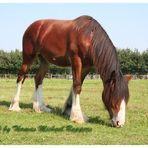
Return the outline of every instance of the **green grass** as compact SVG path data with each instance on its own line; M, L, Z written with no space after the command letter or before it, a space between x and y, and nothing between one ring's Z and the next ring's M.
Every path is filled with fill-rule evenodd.
M114 128L110 126L109 121L108 113L105 109L101 99L102 89L102 82L97 80L85 80L85 81L81 95L81 104L83 112L90 118L90 122L83 124L79 124L73 123L65 116L61 115L61 110L68 94L71 86L72 82L71 80L54 80L44 79L43 92L45 104L53 109L52 113L36 113L32 111L32 97L34 90L34 83L33 79L27 79L24 84L21 92L20 101L20 105L22 109L20 113L7 111L11 100L14 95L15 91L16 80L12 79L0 79L0 144L92 144L148 144L148 80L133 80L129 83L130 95L130 100L128 104L126 115L126 125L122 128Z

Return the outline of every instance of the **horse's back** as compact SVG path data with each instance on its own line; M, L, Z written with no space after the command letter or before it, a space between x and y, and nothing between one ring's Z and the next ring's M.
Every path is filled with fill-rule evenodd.
M46 36L44 35L54 35L52 34L53 32L57 33L57 32L61 33L65 32L65 29L66 31L68 27L70 27L72 21L64 20L55 20L49 19L46 19L42 20L38 20L32 23L26 30L24 34L24 38L27 37L31 37L34 42L38 41L39 43L43 38L44 37Z
M79 54L83 57L86 57L87 52L90 45L91 39L91 35L87 36L83 35L83 24L82 26L82 30L77 28L77 20L53 20L50 19L46 20L38 20L31 24L25 32L23 41L26 42L25 40L31 40L32 43L34 48L34 54L35 52L40 54L51 62L57 65L59 64L57 63L65 63L66 66L70 64L68 58L70 56L73 54ZM82 23L86 24L89 19L85 18L86 19L83 19ZM29 50L27 49L23 48L25 49L23 50Z

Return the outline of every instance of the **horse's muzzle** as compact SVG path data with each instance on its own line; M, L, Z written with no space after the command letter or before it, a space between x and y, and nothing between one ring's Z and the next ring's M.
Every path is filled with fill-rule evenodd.
M123 127L124 123L122 123L119 121L117 121L111 120L113 126L118 128Z

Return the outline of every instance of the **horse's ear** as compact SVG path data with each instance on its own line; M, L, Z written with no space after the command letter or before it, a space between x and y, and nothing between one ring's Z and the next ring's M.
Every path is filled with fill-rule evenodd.
M124 78L126 81L127 82L129 82L132 78L133 76L129 74L127 75L125 75Z

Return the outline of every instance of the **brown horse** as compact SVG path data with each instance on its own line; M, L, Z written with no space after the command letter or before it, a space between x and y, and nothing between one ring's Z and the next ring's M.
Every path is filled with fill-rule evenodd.
M63 113L66 113L70 115L70 120L79 123L85 122L88 118L84 116L81 110L80 104L80 100L79 96L81 91L81 87L86 75L89 73L90 69L94 66L96 70L100 75L103 82L104 89L102 94L102 98L105 105L109 113L111 119L114 126L120 127L124 124L125 120L125 111L126 105L128 101L129 95L128 87L127 83L131 76L124 78L120 68L116 50L108 35L101 26L96 20L89 16L82 16L73 20L40 20L35 22L28 27L24 34L23 39L23 60L21 68L18 75L17 81L17 85L16 94L14 98L11 103L9 110L16 111L20 110L19 104L19 100L20 90L30 65L31 65L37 55L40 56L41 64L39 68L35 77L35 91L34 96L33 109L37 112L50 112L51 110L44 105L42 98L42 82L46 73L48 70L48 64L52 63L59 66L72 66L73 84L70 93L66 102L64 106Z

